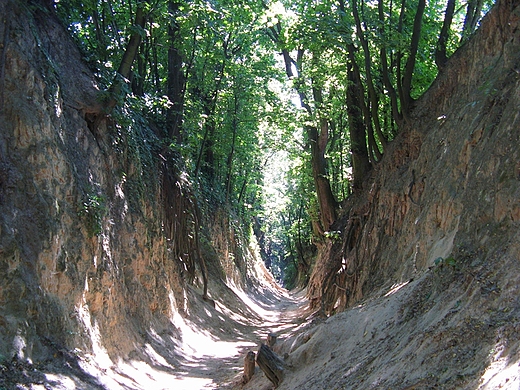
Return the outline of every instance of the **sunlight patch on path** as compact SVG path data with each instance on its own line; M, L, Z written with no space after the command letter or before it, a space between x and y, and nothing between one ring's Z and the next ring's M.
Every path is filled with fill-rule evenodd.
M223 358L238 355L242 347L246 344L255 345L254 343L234 342L230 342L217 340L209 331L199 329L192 323L183 318L178 312L174 312L173 323L176 328L180 330L182 337L182 342L179 346L188 361L192 358L199 359L204 357Z
M491 357L491 364L486 369L481 378L481 389L518 388L519 388L520 380L520 371L518 359L513 359L505 353L506 349L506 346L497 345L494 356Z
M230 281L228 283L229 287L250 309L261 317L265 321L273 322L278 321L279 317L279 313L273 309L274 310L267 310L262 307L256 302L246 293L242 289L238 288L235 284Z
M171 292L170 297L170 322L173 333L156 332L152 327L147 332L148 342L135 346L135 355L124 359L113 360L104 348L97 321L92 318L89 307L85 299L77 306L77 313L85 331L92 343L92 353L86 355L77 350L81 368L105 388L110 390L129 389L135 390L162 389L215 389L220 384L234 380L242 369L243 362L241 357L246 350L256 348L259 341L273 331L278 332L297 326L291 319L295 305L299 300L277 285L272 279L259 284L254 293L247 293L240 287L228 280L228 286L235 296L236 302L241 301L248 310L238 311L217 300L213 309L206 303L190 307L206 314L205 319L196 321L189 320L196 312L183 316L180 312L189 310L185 302L181 303L181 311ZM75 390L83 387L77 385L77 378L73 376L59 378L50 374L49 378L64 385L60 388ZM258 272L266 272L264 268Z

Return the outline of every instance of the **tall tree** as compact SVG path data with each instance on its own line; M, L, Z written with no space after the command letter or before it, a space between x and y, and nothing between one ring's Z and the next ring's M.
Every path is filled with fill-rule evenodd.
M184 140L182 128L184 106L185 88L185 76L183 66L183 59L180 47L183 38L180 33L181 29L179 24L180 14L180 2L175 0L168 1L168 8L170 19L168 29L169 46L168 49L168 65L167 88L167 95L169 99L170 105L167 112L167 116L168 136L180 145Z
M324 111L321 110L323 106L322 87L316 80L313 80L311 88L317 113L314 112L306 92L304 74L302 67L302 62L305 52L304 48L298 47L296 61L291 55L288 43L283 41L281 21L277 23L269 28L269 33L271 38L282 52L287 78L292 80L299 97L301 106L302 106L310 119L317 115L317 124L307 124L304 126L306 131L311 151L311 160L312 172L316 191L319 209L319 217L318 232L322 234L330 229L330 227L336 218L336 211L337 203L333 195L327 171L327 163L325 158L325 154L328 140L328 129L329 123ZM316 62L316 52L313 57Z
M131 35L123 55L115 77L109 89L109 96L105 106L105 111L107 114L111 112L120 100L124 85L129 83L133 64L138 52L138 49L144 32L144 28L146 20L145 12L144 8L147 2L143 1L139 1L137 4L134 23L131 29Z
M444 67L446 63L448 58L447 53L447 46L449 37L450 29L454 14L455 10L455 0L448 0L447 3L444 20L439 36L438 42L435 51L435 61L439 70L440 70Z

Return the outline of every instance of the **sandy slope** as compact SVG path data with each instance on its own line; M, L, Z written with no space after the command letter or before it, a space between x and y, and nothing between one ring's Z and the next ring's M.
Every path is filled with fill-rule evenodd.
M315 326L305 327L289 336L277 349L281 356L286 355L286 376L278 389L500 389L520 389L520 383L520 310L517 286L520 282L520 271L517 259L511 255L516 252L518 244L512 240L504 249L505 261L492 265L475 257L471 265L436 265L413 280L384 289L356 307L328 318ZM273 387L260 375L244 389L268 389Z
M92 354L77 350L69 356L58 356L44 364L14 363L9 366L0 366L0 389L166 389L185 390L231 388L239 388L242 380L243 358L249 349L256 351L259 344L266 339L267 333L289 334L301 325L300 317L307 306L302 292L291 294L277 286L270 275L263 274L255 290L247 293L230 282L226 285L216 282L210 290L215 303L202 301L200 291L190 288L187 292L188 309L186 315L175 314L171 320L171 332L159 333L150 328L145 338L148 342L135 346L135 352L125 359L113 360L104 348L100 338L96 339L95 324L90 330L94 344ZM262 380L262 373L258 372L255 376Z

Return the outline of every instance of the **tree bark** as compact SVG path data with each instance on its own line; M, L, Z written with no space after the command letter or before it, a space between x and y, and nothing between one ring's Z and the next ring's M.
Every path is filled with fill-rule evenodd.
M422 20L426 4L426 0L419 0L415 16L411 41L410 46L410 53L405 66L405 72L403 76L402 87L403 92L402 109L408 115L410 111L412 101L411 92L413 73L415 66L419 43L422 26Z
M349 61L347 65L348 80L349 80L346 99L349 128L351 147L351 153L353 176L353 188L357 190L361 188L364 179L370 168L370 164L366 140L366 129L364 123L361 104L365 104L359 99L362 97L359 70L355 64L354 51L354 45L349 44Z
M138 4L136 12L134 26L134 31L131 36L114 80L109 90L109 97L105 107L105 113L110 114L117 104L123 91L123 86L130 77L132 66L136 56L141 40L141 34L139 30L143 29L146 21L143 3L141 0Z
M317 195L320 216L319 217L322 234L329 229L332 224L336 219L336 203L332 191L326 168L326 162L324 154L324 151L320 150L318 131L315 126L306 126L309 141L311 146L311 162L314 182Z
M232 124L232 142L230 151L227 157L226 166L227 166L226 181L226 203L229 203L230 198L231 194L232 180L232 176L233 162L236 145L238 122L237 118L238 112L238 106L239 102L238 95L238 90L235 84L234 89L234 100ZM236 80L233 82L236 83Z
M256 361L259 366L265 374L268 379L277 387L283 379L284 375L285 365L282 359L279 357L266 345L262 343L257 354Z
M167 113L168 133L170 138L181 144L183 140L182 127L184 106L185 76L183 70L183 60L178 45L180 27L175 19L170 24L168 32L169 37L168 60L168 78L167 95L171 103ZM179 2L175 1L170 1L168 6L173 19L179 11Z
M449 32L453 17L455 9L455 0L448 0L447 7L446 6L445 16L439 37L435 52L435 61L437 66L439 70L443 69L447 61L447 43L449 36Z
M403 51L400 47L396 54L396 79L397 91L401 105L401 115L403 119L407 118L408 114L403 108L402 103L404 99L404 95L402 81L403 79L402 70ZM399 35L400 37L403 33L404 20L406 7L406 0L401 0L401 6L397 28L398 37Z
M363 49L364 55L365 71L370 107L370 118L373 123L374 128L384 150L388 142L381 130L381 125L380 125L378 108L379 104L379 100L374 84L372 76L372 63L370 51L368 43L364 35L364 32L361 23L356 0L351 0L352 7L352 11L355 21L357 35Z
M334 197L327 172L327 165L325 157L325 153L328 137L328 122L326 117L319 117L320 131L314 126L305 126L311 148L311 164L318 202L320 217L319 233L323 234L336 219L336 211L337 203ZM294 75L292 69L293 65L297 67L300 62L303 55L303 49L298 49L298 60L294 61L286 48L282 49L287 77L291 79ZM311 117L314 112L308 103L306 95L297 82L294 87L299 95L301 105ZM322 104L320 86L313 86L313 97L318 106ZM283 44L279 40L279 36L281 27L279 22L276 29L272 27L271 31L276 44ZM298 78L301 78L301 69L297 68Z
M222 46L223 54L221 63L218 66L218 74L213 76L217 80L213 91L209 92L200 90L197 85L195 93L203 104L204 113L206 118L203 125L204 131L204 136L199 150L199 154L194 172L194 177L198 176L199 172L202 172L210 183L215 179L215 166L214 149L216 125L215 120L215 114L218 98L221 91L220 89L224 74L227 62L229 60L228 49L229 43L231 39L231 33L224 39Z
M380 51L381 67L383 82L388 92L388 95L390 99L392 111L392 116L395 122L400 126L402 120L402 116L399 111L398 101L397 94L396 90L390 78L390 73L385 45L382 45ZM385 32L384 27L384 19L383 0L378 0L378 11L380 27L380 35L384 36Z
M462 35L461 39L461 43L465 42L475 30L477 23L479 19L482 8L483 0L469 0L467 3L467 10L464 22Z
M323 229L327 232L336 218L336 201L333 194L327 169L327 162L325 156L329 138L329 124L328 120L321 111L323 104L322 92L321 85L316 85L313 79L313 98L318 111L317 113L320 126L319 133L316 127L312 126L308 126L308 133L311 146L311 160L313 175L317 193L320 215L320 221Z

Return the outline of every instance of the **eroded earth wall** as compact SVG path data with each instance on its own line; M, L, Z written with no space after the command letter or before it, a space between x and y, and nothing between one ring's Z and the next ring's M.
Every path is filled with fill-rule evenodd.
M136 162L127 131L112 121L101 120L95 127L91 120L102 111L93 74L83 63L78 48L44 2L0 1L0 130L0 360L21 359L35 360L56 357L57 351L102 352L110 357L128 356L153 333L171 341L173 354L175 339L170 321L173 314L184 310L187 298L178 263L172 257L161 226L160 194L153 178L149 180Z
M429 268L444 263L467 264L476 261L491 262L519 255L518 236L520 225L520 58L519 1L503 0L487 15L475 35L453 55L428 92L415 104L410 121L388 149L385 156L365 183L365 190L347 200L344 206L344 216L334 228L342 233L340 238L326 247L311 279L309 294L315 305L321 305L328 312L355 304L381 288L408 281ZM504 265L497 261L497 268Z

